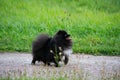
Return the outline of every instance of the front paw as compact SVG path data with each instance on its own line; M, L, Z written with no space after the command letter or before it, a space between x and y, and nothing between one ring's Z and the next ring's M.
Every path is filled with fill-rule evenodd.
M69 56L67 55L65 55L64 62L65 65L67 65L69 60Z

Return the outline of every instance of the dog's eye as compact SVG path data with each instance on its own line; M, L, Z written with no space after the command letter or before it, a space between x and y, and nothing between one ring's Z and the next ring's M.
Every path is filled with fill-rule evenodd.
M67 37L67 34L64 36Z

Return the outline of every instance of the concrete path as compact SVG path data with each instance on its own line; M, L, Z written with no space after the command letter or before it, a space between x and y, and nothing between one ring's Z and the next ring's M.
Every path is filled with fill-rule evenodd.
M52 78L64 77L69 80L103 80L120 80L120 57L114 56L98 56L88 55L74 54L70 55L70 59L68 64L66 65L64 65L61 63L62 66L57 68L53 66L45 66L42 62L38 63L35 64L37 65L31 65L32 55L29 53L0 53L0 77L8 77L13 78L17 77L17 78L25 76L27 77L31 77L44 78L46 80L48 80Z

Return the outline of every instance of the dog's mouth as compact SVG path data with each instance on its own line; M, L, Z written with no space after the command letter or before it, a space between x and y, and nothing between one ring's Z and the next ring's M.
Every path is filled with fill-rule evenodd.
M71 40L71 38L69 37L67 37L66 40Z
M65 39L67 40L71 40L71 39L70 35L67 35Z

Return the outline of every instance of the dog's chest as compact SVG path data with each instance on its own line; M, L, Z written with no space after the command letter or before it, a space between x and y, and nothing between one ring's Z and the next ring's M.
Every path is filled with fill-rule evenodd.
M63 52L63 53L68 55L72 54L73 50L72 52L72 49L65 49Z

